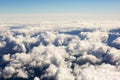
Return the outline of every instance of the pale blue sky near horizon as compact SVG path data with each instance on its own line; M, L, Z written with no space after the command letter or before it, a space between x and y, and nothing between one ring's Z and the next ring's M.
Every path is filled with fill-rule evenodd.
M0 0L0 14L35 14L48 13L46 14L51 13L73 13L90 14L120 14L120 0Z

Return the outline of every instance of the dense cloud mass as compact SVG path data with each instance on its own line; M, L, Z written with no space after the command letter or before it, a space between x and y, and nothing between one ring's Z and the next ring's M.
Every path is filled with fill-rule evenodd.
M11 26L7 29L3 31L1 29L0 34L0 80L119 80L120 78L120 32L119 28L114 28L105 29L105 30L99 27L98 28L92 27L84 28L70 29L64 28L66 29L50 29L42 30L40 26L38 25L25 25L23 26Z

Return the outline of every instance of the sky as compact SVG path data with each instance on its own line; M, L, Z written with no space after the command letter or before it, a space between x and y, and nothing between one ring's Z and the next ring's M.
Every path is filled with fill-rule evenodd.
M120 14L120 0L0 0L0 14L36 14L47 13L45 14L54 13L72 13L89 14Z

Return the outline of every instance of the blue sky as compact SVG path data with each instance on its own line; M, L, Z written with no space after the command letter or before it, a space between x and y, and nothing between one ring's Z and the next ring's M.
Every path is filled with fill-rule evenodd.
M88 14L120 14L120 0L0 0L0 14L32 14L49 13L80 13L85 14L83 13Z

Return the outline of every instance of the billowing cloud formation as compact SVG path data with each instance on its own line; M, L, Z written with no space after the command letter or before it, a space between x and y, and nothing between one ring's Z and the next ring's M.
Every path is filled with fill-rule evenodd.
M4 80L8 79L12 80L19 79L24 80L24 79L28 80L32 79L33 80L119 80L120 78L120 46L119 48L120 43L120 39L119 37L120 33L116 33L112 31L112 28L105 30L99 28L93 29L95 28L80 28L76 30L66 30L60 29L62 30L41 30L41 27L25 26L23 27L10 27L10 29L3 31L0 32L0 58L1 56L0 65L0 79Z

